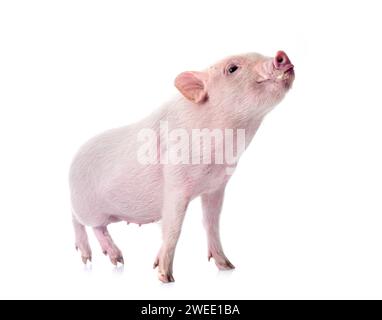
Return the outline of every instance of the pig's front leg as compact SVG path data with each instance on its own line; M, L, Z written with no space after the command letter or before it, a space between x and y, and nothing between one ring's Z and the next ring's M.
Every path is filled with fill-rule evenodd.
M154 268L158 266L158 276L161 281L165 283L174 281L173 274L173 262L176 245L180 235L182 225L189 200L178 190L166 190L165 195L162 212L162 226L163 240L161 248L154 264Z
M204 226L206 230L207 234L208 246L208 259L210 260L211 256L215 261L215 263L220 270L229 270L235 268L225 255L223 251L222 245L220 240L219 227L219 220L222 207L223 203L225 186L224 187L215 192L202 195L203 219Z

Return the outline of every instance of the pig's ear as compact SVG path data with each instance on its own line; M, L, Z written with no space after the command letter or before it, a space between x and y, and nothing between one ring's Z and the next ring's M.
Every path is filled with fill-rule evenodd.
M201 72L192 72L188 71L180 74L176 77L175 82L176 87L186 98L195 103L201 103L205 101L208 96L206 86L206 84L208 77L207 73Z

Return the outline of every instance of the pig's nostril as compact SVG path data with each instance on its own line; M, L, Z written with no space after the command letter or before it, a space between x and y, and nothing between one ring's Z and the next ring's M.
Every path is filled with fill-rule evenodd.
M279 69L287 66L291 64L291 63L288 57L285 52L282 51L278 51L274 59L274 64L275 68Z

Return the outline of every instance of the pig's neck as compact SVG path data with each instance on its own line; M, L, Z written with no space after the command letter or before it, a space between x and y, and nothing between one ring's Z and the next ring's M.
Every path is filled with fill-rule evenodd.
M246 148L252 140L258 129L263 119L263 117L259 118L250 118L245 125L243 124L245 131L246 142L245 140Z
M243 107L237 108L241 111L239 112L232 111L231 105L222 110L227 110L226 112L216 111L220 109L213 106L209 106L212 114L211 120L212 126L215 125L215 127L223 129L227 128L232 129L235 131L242 129L245 130L246 147L252 140L262 122L263 119L266 113L258 112L253 112L254 108L250 107L247 108Z
M205 128L226 130L224 129L232 129L235 133L239 129L244 129L245 131L246 147L250 143L259 127L266 113L258 112L256 114L251 106L240 108L240 112L235 112L229 105L227 108L217 107L208 102L200 105L196 105L188 101L182 97L178 97L158 111L154 116L155 122L159 121L169 121L169 127L189 129L201 129Z

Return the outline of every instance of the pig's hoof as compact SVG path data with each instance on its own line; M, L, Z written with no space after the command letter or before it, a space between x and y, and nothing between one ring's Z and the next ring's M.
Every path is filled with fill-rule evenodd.
M235 266L223 255L218 255L214 256L214 255L210 253L208 257L209 262L211 258L213 258L215 262L215 263L219 270L230 270L235 269Z
M80 251L81 255L82 262L86 265L88 261L91 262L92 260L92 253L90 248L88 244L89 243L84 243L86 244L77 245L76 243L75 248L75 249Z
M123 256L118 256L120 257L110 257L110 259L113 265L117 266L118 262L124 265L124 261Z
M109 250L103 250L103 253L108 256L109 256L110 260L111 261L113 265L117 266L118 263L124 264L124 259L122 254L119 249L113 248L115 249Z
M88 260L90 263L92 260L91 256L81 256L82 261L86 266Z
M108 254L111 262L112 262L113 265L117 266L118 263L124 264L124 259L122 255L123 254L116 254L118 255L114 254L112 255Z
M159 272L158 277L161 282L166 283L174 282L175 281L173 276L171 275L173 274L167 274Z
M235 269L235 266L228 260L227 260L223 262L217 262L215 261L216 264L219 270L230 270Z

